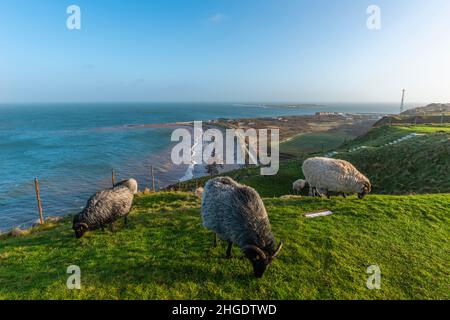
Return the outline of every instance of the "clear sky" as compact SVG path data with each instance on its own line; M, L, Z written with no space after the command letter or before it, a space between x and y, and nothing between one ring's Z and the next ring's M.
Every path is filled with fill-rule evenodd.
M317 102L399 102L402 88L406 88L408 102L450 102L450 0L310 0L131 0L127 1L103 0L28 0L0 1L0 102L153 101L168 101ZM81 8L81 30L67 30L66 25L66 8L73 3ZM366 8L373 3L381 8L381 30L368 30Z

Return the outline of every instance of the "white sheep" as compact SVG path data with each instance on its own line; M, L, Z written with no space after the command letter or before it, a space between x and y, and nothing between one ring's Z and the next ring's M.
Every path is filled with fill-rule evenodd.
M299 179L294 182L292 186L293 191L295 194L299 194L306 186L307 185L307 181L303 179Z
M310 158L304 161L302 168L305 178L313 192L318 192L317 190L325 191L327 196L330 196L329 192L336 192L344 195L357 193L359 198L362 199L367 194L371 192L371 184L368 178L361 173L349 162L342 160L318 157Z

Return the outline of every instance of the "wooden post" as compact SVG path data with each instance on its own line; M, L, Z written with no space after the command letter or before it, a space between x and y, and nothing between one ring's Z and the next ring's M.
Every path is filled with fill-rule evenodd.
M112 186L114 187L115 183L115 172L116 171L112 170L111 178L112 182Z
M35 178L35 190L37 199L38 207L39 212L40 224L43 224L44 222L42 210L40 195L39 185L38 180L38 178Z
M155 182L154 171L153 166L151 166L151 170L152 184L152 191L155 192L156 190L155 186Z

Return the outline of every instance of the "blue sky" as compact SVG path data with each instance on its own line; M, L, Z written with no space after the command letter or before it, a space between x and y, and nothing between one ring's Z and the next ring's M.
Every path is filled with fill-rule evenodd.
M71 0L8 1L0 0L0 102L151 101L204 101L395 102L400 99L401 89L406 88L408 102L450 102L450 0L317 0L313 1L289 0L133 0L129 1ZM67 30L66 25L66 8L73 3L81 8L81 30ZM373 31L366 28L367 8L371 3L381 7L381 30Z

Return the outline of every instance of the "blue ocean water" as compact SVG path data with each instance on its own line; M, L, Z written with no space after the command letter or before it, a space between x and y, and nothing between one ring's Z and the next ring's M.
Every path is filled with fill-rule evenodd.
M103 103L101 104L60 104L0 105L0 230L5 230L14 226L28 225L37 220L38 215L34 185L34 178L39 177L44 216L55 216L78 212L85 204L89 196L100 189L111 185L111 169L117 172L116 181L123 178L136 177L141 187L150 185L150 165L155 166L158 187L175 182L183 176L187 167L175 167L169 162L170 146L170 136L174 127L142 128L134 128L129 125L151 124L183 121L272 116L310 114L320 111L333 111L357 113L398 113L398 104L338 104L302 109L250 104L205 103L201 104L159 103Z

